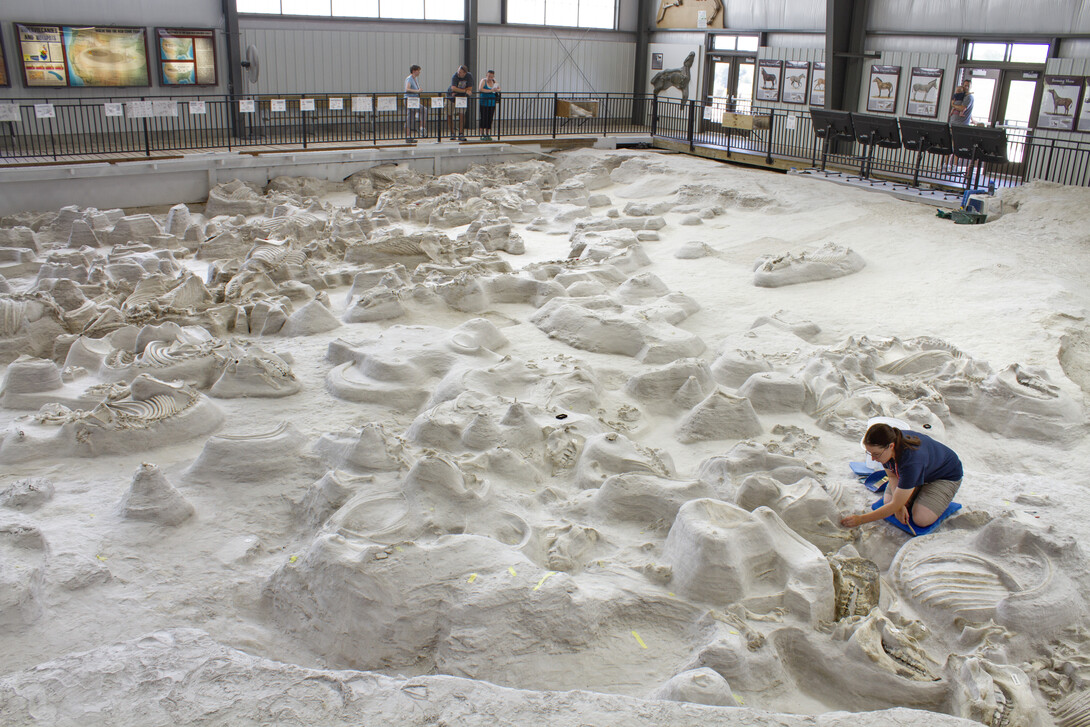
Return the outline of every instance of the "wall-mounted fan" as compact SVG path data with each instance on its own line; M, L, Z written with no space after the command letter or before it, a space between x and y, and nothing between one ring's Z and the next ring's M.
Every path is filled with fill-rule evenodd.
M251 44L246 48L244 58L241 62L241 66L246 70L246 79L249 84L256 84L260 75L260 59L258 51L255 45Z

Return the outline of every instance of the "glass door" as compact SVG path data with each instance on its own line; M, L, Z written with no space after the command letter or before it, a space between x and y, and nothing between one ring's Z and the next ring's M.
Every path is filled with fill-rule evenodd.
M1000 88L999 109L996 126L1005 129L1007 134L1007 155L1010 162L1019 164L1023 160L1027 136L1033 117L1034 104L1037 94L1039 73L1035 71L1020 71L1008 70L1003 72Z
M735 87L735 97L736 109L742 112L750 112L752 105L754 82L756 64L753 58L739 59L738 66L737 81Z
M705 104L714 108L718 118L724 110L747 114L751 110L755 67L755 59L751 57L733 56L709 56L709 64L707 76L709 80L705 95Z

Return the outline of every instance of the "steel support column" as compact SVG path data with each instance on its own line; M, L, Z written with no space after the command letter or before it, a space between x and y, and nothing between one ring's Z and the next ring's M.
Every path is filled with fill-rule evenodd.
M243 133L243 121L237 107L237 100L242 91L241 41L238 20L238 16L236 0L222 0L227 71L228 110L231 128L235 137L241 137Z
M855 111L863 77L866 59L864 53L868 0L827 0L826 23L826 54L825 109Z

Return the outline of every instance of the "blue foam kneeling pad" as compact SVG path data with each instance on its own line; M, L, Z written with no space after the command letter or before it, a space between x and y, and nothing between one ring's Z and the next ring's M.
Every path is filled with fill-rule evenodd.
M883 469L875 470L868 466L865 462L857 461L852 461L848 463L851 470L857 477L865 477L876 471L881 471Z
M912 522L912 529L907 525L899 521L895 514L885 518L886 521L910 535L918 536L927 534L933 531L947 518L962 508L961 503L951 502L941 515L937 519L934 523L925 527L918 526ZM876 510L884 504L884 500L880 499L871 505L872 511Z

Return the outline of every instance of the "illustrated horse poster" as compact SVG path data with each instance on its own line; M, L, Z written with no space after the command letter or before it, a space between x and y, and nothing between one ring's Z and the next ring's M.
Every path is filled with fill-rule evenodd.
M1076 130L1082 132L1090 132L1090 77L1084 79L1083 103L1078 120Z
M809 81L809 72L810 64L806 61L787 61L784 75L782 97L783 103L796 104L806 104Z
M868 90L867 110L871 112L888 113L895 113L900 71L902 67L894 66L872 65Z
M783 61L778 60L760 59L758 63L758 81L755 92L755 100L776 102L780 101L781 85L783 74Z
M906 115L933 118L938 116L938 100L941 94L944 69L940 68L932 68L912 67L907 97L906 110Z
M825 103L825 62L813 62L811 81L810 100L810 106L824 107Z
M1079 96L1083 83L1083 77L1057 76L1045 76L1045 82L1037 124L1037 128L1044 128L1071 131L1074 127L1075 115L1078 105Z

